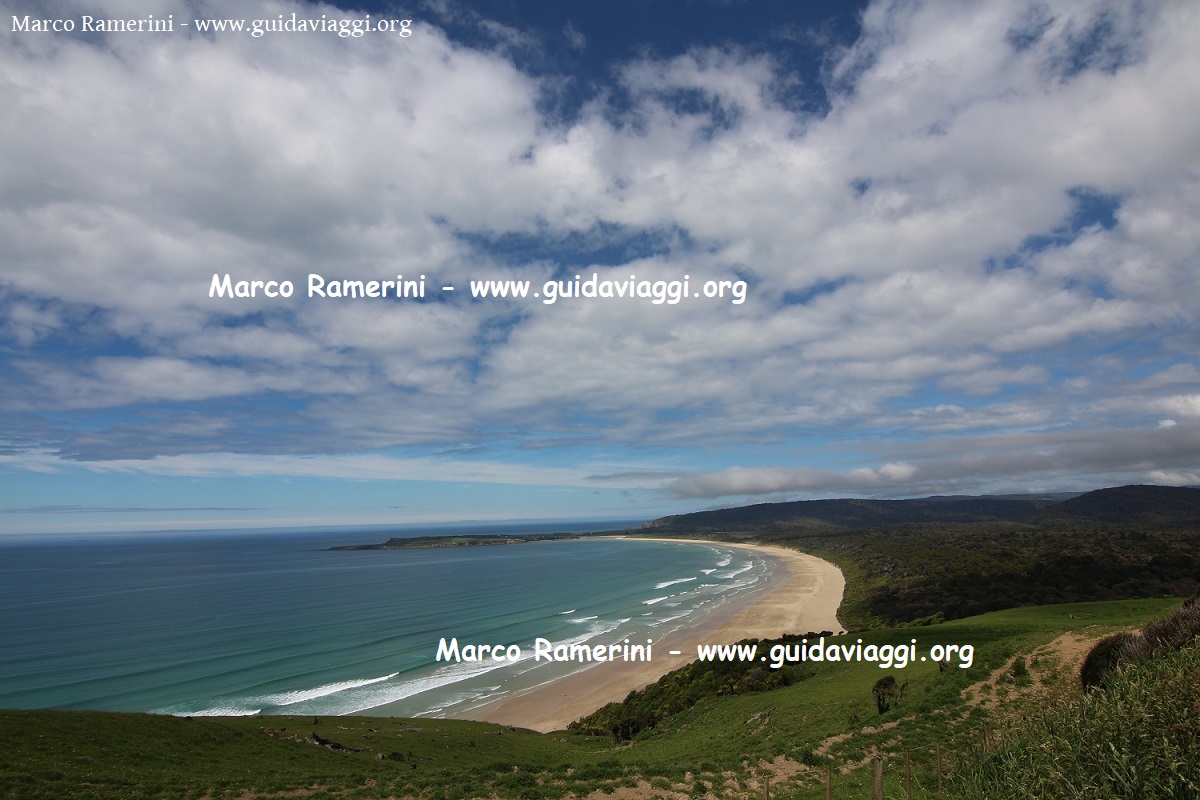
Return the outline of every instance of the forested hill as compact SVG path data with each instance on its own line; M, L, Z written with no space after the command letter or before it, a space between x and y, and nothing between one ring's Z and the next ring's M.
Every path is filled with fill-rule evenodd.
M1157 526L1200 525L1200 488L1155 486L1151 485L1131 485L1098 490L1068 499L1056 505L1048 507L1028 520L1036 523L1063 520L1086 521L1111 525L1153 525Z
M801 549L837 564L847 576L847 590L838 618L849 627L861 628L943 618L953 619L1016 606L1173 595L1188 596L1200 589L1200 488L1125 486L1066 496L933 497L915 500L827 500L759 505L667 517L647 524L643 531L653 536L692 535L719 540L753 540Z
M1139 485L1108 488L1077 495L1071 493L985 496L937 496L919 499L891 500L839 499L770 503L668 516L644 524L648 532L685 532L754 531L796 529L856 529L937 523L1018 522L1037 524L1075 521L1108 524L1200 524L1200 488Z

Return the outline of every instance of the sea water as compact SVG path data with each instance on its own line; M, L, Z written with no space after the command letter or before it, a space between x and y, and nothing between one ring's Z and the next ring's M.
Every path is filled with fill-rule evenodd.
M181 715L336 714L363 713L387 704L389 715L470 716L471 709L581 667L533 660L536 637L567 644L642 644L712 613L734 597L763 588L774 562L754 552L721 546L602 538L489 546L330 552L331 546L381 541L397 533L327 532L322 533L185 535L0 540L0 707L143 711ZM520 646L524 655L519 662L439 662L435 659L440 640ZM499 529L456 529L410 533L496 533Z

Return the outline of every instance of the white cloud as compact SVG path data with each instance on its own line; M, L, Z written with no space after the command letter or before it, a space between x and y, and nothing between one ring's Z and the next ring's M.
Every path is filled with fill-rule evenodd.
M607 470L610 466L601 462L578 465L570 470L548 468L482 459L469 460L435 456L409 457L376 453L329 455L319 458L296 458L289 455L214 453L175 455L96 461L68 461L42 450L17 457L0 455L0 464L48 473L78 472L82 470L97 474L139 474L165 477L312 478L383 481L429 481L539 486L554 486L595 489L596 481L588 474L595 469ZM606 489L638 488L646 476L623 476L615 474L603 483Z
M1147 477L1156 484L1175 486L1195 486L1200 485L1200 472L1182 472L1158 470L1153 470L1149 472Z
M1161 418L1195 418L1195 354L1200 246L1200 11L1188 1L1133 7L1074 0L1049 8L1033 3L874 3L865 14L861 39L832 67L832 109L825 115L793 113L772 94L785 77L767 54L717 47L621 65L615 72L633 105L618 118L600 95L569 123L539 116L540 80L520 72L505 53L464 48L427 23L407 40L267 37L110 37L102 43L7 33L0 51L0 98L9 114L0 136L0 236L10 260L0 287L18 365L33 364L3 400L11 410L64 411L282 394L302 399L307 452L417 444L448 447L577 435L629 448L624 466L635 471L647 457L638 448L786 443L804 461L804 436L896 426L901 436L981 430L1020 431L1024 448L1066 446L1032 429L1084 425L1115 443ZM462 290L470 277L525 277L540 285L580 241L629 249L624 264L580 268L622 278L747 278L751 290L745 305L699 301L672 307L641 304L469 302ZM416 273L461 287L454 301L393 306L211 301L206 295L212 272L303 281L308 272L369 279ZM744 467L680 479L679 494L887 489L954 477L902 453L828 469ZM1118 199L1114 226L1066 231L1080 186ZM1145 364L1107 373L1088 364L1098 349L1133 340L1154 351ZM174 5L179 15L240 15L228 3ZM215 429L172 444L210 453L224 434ZM1044 471L1055 458L1001 459L1009 472ZM82 343L47 355L34 347L74 330ZM1101 16L1112 21L1096 49L1079 45ZM510 28L491 26L506 47L537 47ZM1085 471L1088 449L1074 445L1064 463ZM1097 456L1097 463L1134 470L1141 461ZM294 8L282 0L262 5L264 17ZM1018 392L983 407L977 397ZM514 256L488 244L516 242ZM885 435L862 447L887 450ZM71 308L89 318L86 336Z
M906 459L877 468L860 467L844 471L798 467L732 468L680 477L667 486L675 496L690 498L749 497L765 495L790 496L797 493L910 495L975 491L1017 478L1026 482L1070 482L1084 477L1111 476L1123 482L1146 481L1186 483L1200 446L1200 426L1193 424L1174 427L1118 431L1078 430L1074 431L1003 434L935 440L891 446L893 453Z

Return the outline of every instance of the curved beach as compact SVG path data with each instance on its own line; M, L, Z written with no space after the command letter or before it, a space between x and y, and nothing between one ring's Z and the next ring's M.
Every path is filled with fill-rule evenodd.
M628 693L648 685L669 672L695 660L698 644L729 644L748 637L768 638L790 633L827 630L837 632L842 629L836 615L844 589L844 578L837 566L808 554L782 547L720 542L721 547L753 550L774 559L782 568L775 572L765 590L753 593L746 601L675 632L655 643L652 662L613 662L600 664L474 710L470 717L545 732L564 729L571 722L611 702L622 700ZM684 539L643 539L711 545L712 541ZM669 650L681 650L681 656L668 655Z

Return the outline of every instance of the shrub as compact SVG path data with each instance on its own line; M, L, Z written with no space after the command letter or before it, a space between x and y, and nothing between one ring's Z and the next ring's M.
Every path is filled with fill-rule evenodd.
M888 675L878 680L871 691L876 704L878 712L881 715L890 709L897 701L898 689L895 677Z
M1142 634L1158 652L1168 652L1176 650L1193 643L1200 634L1200 598L1194 596L1186 601L1181 607L1152 622L1145 627Z
M1113 674L1121 667L1149 651L1148 642L1140 633L1120 632L1101 639L1087 655L1081 667L1080 677L1084 690L1091 690L1105 687Z

